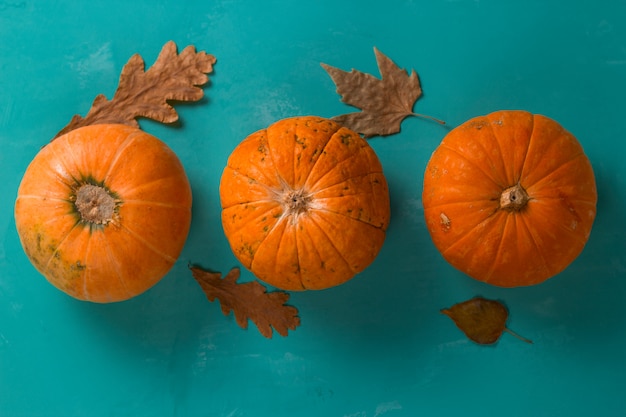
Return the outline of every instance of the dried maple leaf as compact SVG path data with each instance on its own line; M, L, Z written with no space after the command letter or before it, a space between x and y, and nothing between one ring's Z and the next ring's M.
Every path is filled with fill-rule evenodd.
M133 55L122 69L117 90L110 101L103 95L97 95L90 110L84 118L76 114L71 120L54 138L82 126L106 123L117 123L138 127L136 117L145 117L164 123L172 123L178 120L178 114L167 100L186 101L199 101L203 96L203 91L200 87L209 81L207 74L211 73L216 60L215 56L202 52L196 52L195 47L189 45L178 55L176 44L171 41L164 45L156 61L148 70L144 72L145 62L139 54Z
M353 69L349 72L321 63L322 67L327 71L337 88L337 93L342 96L342 101L363 111L332 117L335 121L361 134L366 138L389 135L399 132L401 123L406 117L412 116L425 117L443 124L445 123L432 117L413 113L413 106L422 94L421 84L417 74L413 69L410 75L377 49L373 48L382 79Z
M498 301L486 299L481 297L476 297L454 305L448 309L442 309L441 312L449 317L454 321L458 328L462 330L469 339L479 344L492 344L496 342L505 331L528 343L532 343L532 341L522 337L508 329L505 324L508 318L508 311L504 305Z
M244 283L237 283L240 273L239 268L233 268L222 280L220 272L212 272L196 267L190 266L193 275L204 291L208 299L212 302L217 298L220 302L223 314L228 315L232 310L239 326L246 329L249 319L254 322L261 334L268 338L272 338L272 327L282 336L287 336L289 329L293 330L301 324L297 308L285 304L289 298L289 294L281 291L267 292L265 287L256 281Z

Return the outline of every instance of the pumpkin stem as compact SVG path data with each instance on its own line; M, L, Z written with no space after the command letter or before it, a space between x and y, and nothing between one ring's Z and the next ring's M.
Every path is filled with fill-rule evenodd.
M77 190L76 195L75 206L83 221L101 225L109 223L113 218L114 213L116 206L116 201L112 195L103 187L90 184L83 184Z
M504 190L501 195L500 200L500 208L503 209L513 211L519 211L523 209L526 205L530 199L527 193L524 189L520 184L517 184Z
M287 214L294 214L296 215L301 214L307 211L309 207L312 197L302 189L298 190L290 190L284 193L282 201L283 206L286 208Z

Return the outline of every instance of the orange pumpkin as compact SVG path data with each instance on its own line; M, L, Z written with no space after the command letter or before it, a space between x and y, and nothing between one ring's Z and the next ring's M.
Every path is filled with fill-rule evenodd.
M42 149L27 168L19 188L15 208L15 221L23 248L33 264L53 285L75 298L97 302L111 302L124 300L142 293L159 281L171 268L181 252L190 227L192 198L190 186L183 167L174 152L158 139L138 129L122 125L93 125L74 130L56 139Z
M426 168L423 192L423 202L426 224L435 245L449 263L474 278L497 286L512 287L538 284L562 271L580 254L588 239L596 213L597 192L592 167L581 146L574 136L552 119L522 111L500 111L472 119L449 132L432 156Z
M282 120L249 136L239 144L231 154L221 179L220 192L224 232L236 257L260 279L276 287L287 290L307 290L328 288L343 283L366 268L376 257L383 244L390 217L390 205L387 183L377 156L367 142L356 133L330 120L317 117L295 117Z

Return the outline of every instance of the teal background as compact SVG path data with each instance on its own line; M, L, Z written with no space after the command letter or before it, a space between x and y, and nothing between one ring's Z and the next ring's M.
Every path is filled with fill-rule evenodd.
M270 1L48 1L0 0L0 243L0 416L320 416L353 417L449 416L626 416L626 220L626 163L626 1L620 0L584 1L556 0ZM387 240L377 260L363 273L340 287L318 292L293 293L290 302L299 308L302 325L287 337L263 338L253 325L244 331L214 303L209 303L186 267L191 262L224 272L237 264L221 230L218 184L229 153L245 136L283 117L312 114L329 117L353 110L342 103L320 61L347 70L354 68L377 75L374 45L401 67L418 71L425 91L414 110L446 120L451 128L472 117L503 109L523 109L553 117L578 137L594 167L599 191L598 215L587 247L565 272L543 284L531 288L501 289L477 282L450 267L433 247L423 221L421 186L426 162L448 130L424 119L406 119L399 135L371 140L388 176L393 214ZM170 144L185 165L195 194L192 230L181 258L169 275L148 292L128 302L106 305L79 302L54 289L34 270L20 247L13 218L13 204L19 182L29 161L74 114L86 114L96 94L113 95L121 69L131 55L139 52L150 66L167 40L214 54L218 61L202 103L178 105L181 122L173 127L142 120L142 127ZM505 334L494 347L475 346L438 310L477 295L504 300L510 311L509 327L535 342L531 346ZM241 281L254 279L245 270Z

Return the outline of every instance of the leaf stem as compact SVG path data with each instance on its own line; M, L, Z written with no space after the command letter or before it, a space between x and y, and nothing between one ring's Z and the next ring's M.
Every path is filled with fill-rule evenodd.
M503 330L515 337L527 343L532 344L533 344L533 341L522 336L509 329L510 328L506 328Z
M415 113L411 113L412 116L427 119L433 121L441 125L446 125L446 122L440 119L435 118L431 116L422 114Z

